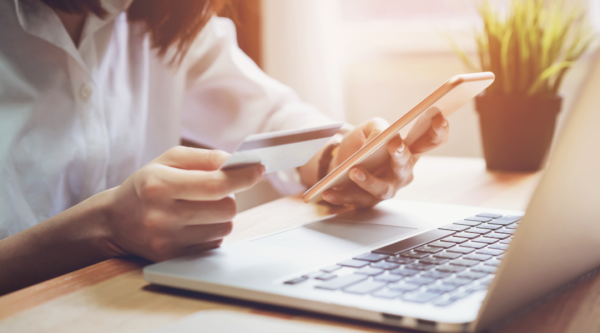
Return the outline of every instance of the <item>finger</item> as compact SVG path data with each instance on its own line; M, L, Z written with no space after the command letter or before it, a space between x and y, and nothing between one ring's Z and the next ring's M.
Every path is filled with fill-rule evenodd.
M411 145L410 149L413 154L421 154L431 150L446 142L448 138L449 128L449 124L447 120L440 114L432 119L431 126L429 130L414 143Z
M154 162L166 165L175 168L190 170L199 170L210 171L217 170L231 155L223 151L217 150L201 149L181 146L177 146L168 150L153 161Z
M223 241L223 239L219 239L217 240L201 244L192 245L185 248L181 250L180 254L181 256L186 255L194 255L206 251L220 247Z
M389 127L389 123L382 118L373 118L367 122L364 126L359 127L362 131L365 138L365 143L371 140L382 132Z
M392 171L396 177L401 176L408 171L412 175L412 168L414 163L413 158L412 160L413 155L410 149L407 149L406 145L401 138L399 134L398 136L393 139L389 142L387 147L390 155L391 161L390 165Z
M379 200L383 200L391 198L395 193L393 184L385 179L380 178L376 177L370 173L366 170L360 167L353 167L349 173L351 179L361 188L368 193Z
M242 168L231 170L201 171L176 169L161 165L147 167L145 174L141 175L136 185L142 195L151 199L156 198L163 199L166 198L193 201L209 201L220 200L233 193L239 192L249 188L261 180L265 170L264 166L260 165L254 165Z
M343 191L332 190L328 190L323 193L323 199L328 202L335 205L350 205L359 208L372 207L381 201L379 200L361 188L353 186L348 188Z
M365 145L365 144L373 139L382 132L389 126L388 122L381 118L373 118L354 129L344 137L340 146L338 152L333 161L333 165L336 166L340 164Z
M220 200L214 201L185 201L181 200L171 201L170 211L178 215L179 225L192 225L211 224L230 221L236 216L236 201L231 195Z
M156 255L152 258L148 258L157 262L171 259L183 256L190 255L194 255L211 249L218 248L222 243L223 239L219 239L208 242L196 244L188 246L184 246L176 249L166 254Z
M175 242L183 246L187 246L210 242L221 239L230 234L233 228L233 222L224 222L222 223L218 223L207 225L194 225L186 226L180 230L174 237Z

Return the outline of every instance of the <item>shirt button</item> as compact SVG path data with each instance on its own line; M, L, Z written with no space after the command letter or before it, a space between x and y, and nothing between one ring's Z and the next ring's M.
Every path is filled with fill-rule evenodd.
M79 93L80 97L84 100L88 100L91 96L93 92L92 88L88 85L84 83L83 85L82 83Z

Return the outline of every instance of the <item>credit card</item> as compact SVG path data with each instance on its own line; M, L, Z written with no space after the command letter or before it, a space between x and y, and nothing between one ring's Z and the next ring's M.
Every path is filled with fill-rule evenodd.
M261 164L265 166L265 173L270 173L295 168L304 165L314 156L343 125L343 123L336 123L328 125L309 128L286 130L264 133L249 135L245 139L232 154L228 160L221 167L222 170L234 169L256 164Z

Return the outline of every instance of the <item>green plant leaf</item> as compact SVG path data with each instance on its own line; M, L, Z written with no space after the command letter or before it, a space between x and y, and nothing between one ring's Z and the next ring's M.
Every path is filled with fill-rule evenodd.
M529 96L535 95L542 87L543 85L547 83L548 79L553 75L560 72L562 69L571 67L574 62L570 61L564 61L559 63L554 64L543 71L529 90L528 93Z

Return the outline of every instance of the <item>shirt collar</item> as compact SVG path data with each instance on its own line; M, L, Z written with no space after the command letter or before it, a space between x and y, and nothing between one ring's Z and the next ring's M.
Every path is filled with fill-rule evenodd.
M18 20L20 24L25 31L46 41L64 50L78 61L82 67L87 68L79 53L59 18L52 9L39 0L14 0ZM101 0L101 4L107 12L107 17L101 19L92 14L89 15L83 30L81 43L83 43L87 37L91 36L96 31L127 9L133 0Z

